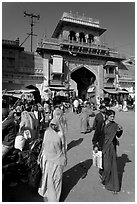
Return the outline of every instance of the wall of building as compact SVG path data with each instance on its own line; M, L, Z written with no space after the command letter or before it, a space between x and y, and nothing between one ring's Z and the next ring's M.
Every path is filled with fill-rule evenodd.
M9 46L2 46L2 89L22 89L29 85L39 86L43 81L43 58L37 53L26 52L21 50L17 47L10 47L10 43Z

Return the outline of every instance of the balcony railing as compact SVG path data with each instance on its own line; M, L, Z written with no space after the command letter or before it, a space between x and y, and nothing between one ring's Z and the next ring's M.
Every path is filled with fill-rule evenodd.
M104 88L114 88L116 86L112 83L104 83Z
M54 85L55 87L55 85L59 86L63 85L63 82L59 80L50 80L50 85Z
M105 78L115 78L115 74L105 74Z
M82 42L78 42L70 40L66 40L62 38L63 39L49 38L47 39L45 39L41 45L41 47L45 47L47 43L48 44L54 44L63 45L61 44L67 45L71 45L89 48L89 47L91 48L95 48L99 49L97 48L108 50L108 48L107 44L101 44L101 43L97 45L95 42L90 43Z
M60 41L60 44L72 45L77 46L83 47L88 48L86 47L91 48L96 48L108 50L107 44L106 46L104 43L104 45L100 43L100 44L97 45L95 42L90 43L82 42L71 41L63 39Z
M43 45L46 43L53 44L51 43L58 44L60 43L60 40L55 38L47 38L43 41Z
M49 39L45 39L40 45L39 43L39 47L43 48L47 48L49 44L50 45L55 45L60 47L60 50L62 46L77 47L84 48L88 49L88 48L102 51L106 51L104 53L105 56L106 54L106 52L108 56L115 57L119 57L120 59L121 55L117 52L117 49L115 48L109 48L108 45L101 42L99 43L101 44L97 44L94 42L90 43L82 42L71 40L67 40L62 38L61 39L51 38L47 38ZM96 54L98 54L97 52Z

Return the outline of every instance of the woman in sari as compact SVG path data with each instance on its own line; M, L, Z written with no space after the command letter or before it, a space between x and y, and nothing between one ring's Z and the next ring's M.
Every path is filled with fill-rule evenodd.
M34 112L23 111L21 114L21 120L20 125L19 132L21 132L25 129L26 131L26 129L30 131L30 136L31 140L35 140L38 136L37 132L38 128L38 123L36 119L34 114L32 113Z
M116 159L117 155L116 151L116 147L118 144L117 136L118 137L120 137L121 136L123 131L121 126L119 126L115 121L114 123L115 112L112 110L108 110L106 113L107 120L106 118L105 124L103 128L104 140L103 151L102 149L103 157L103 167L102 180L102 184L104 184L106 189L112 191L115 195L119 190L120 192L120 187L119 183L117 167L117 163Z
M87 105L87 110L88 118L89 128L91 128L93 123L93 118L95 115L95 113L93 111L93 104L92 104L89 102L87 102L86 107Z
M62 141L58 133L59 133L59 129L58 120L54 117L50 123L49 127L45 132L42 147L41 153L38 159L38 163L40 163L40 166L42 170L42 177L39 189L38 188L38 193L45 199L47 196L48 202L59 202L62 186L62 179L64 166L66 165L67 159L66 161L66 156L62 148Z
M80 127L81 133L82 133L86 134L89 130L90 129L89 124L89 116L88 115L87 106L85 105L82 109L82 110L79 116L80 116Z
M64 150L64 152L67 152L67 145L66 134L68 130L68 126L66 117L65 117L63 112L60 108L56 108L53 113L53 118L56 118L58 121L60 133L59 131L60 138L61 137Z

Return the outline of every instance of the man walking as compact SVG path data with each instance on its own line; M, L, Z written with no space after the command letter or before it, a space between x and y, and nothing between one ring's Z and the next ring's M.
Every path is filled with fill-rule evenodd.
M101 134L101 130L105 120L106 107L103 105L101 105L100 108L100 112L96 114L98 115L95 116L95 118L93 122L92 130L95 130L92 140L92 142L93 146L97 145L98 146L100 150L102 150L103 140L103 138Z

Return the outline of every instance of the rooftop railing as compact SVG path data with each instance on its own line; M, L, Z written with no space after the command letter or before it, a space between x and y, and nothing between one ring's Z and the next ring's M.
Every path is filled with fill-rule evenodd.
M62 18L63 21L63 18L69 18L83 21L90 23L98 24L99 26L99 21L100 20L91 18L87 17L78 15L80 14L75 14L64 12Z
M60 42L60 40L56 38L47 38L43 41L43 45L45 43L50 43L50 44L54 43L55 44L59 44Z

